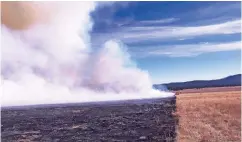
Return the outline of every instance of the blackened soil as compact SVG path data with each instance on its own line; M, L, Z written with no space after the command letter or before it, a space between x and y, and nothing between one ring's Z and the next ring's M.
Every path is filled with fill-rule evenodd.
M8 108L2 109L1 114L2 119L1 134L2 142L13 142L20 141L24 142L28 141L55 142L107 142L113 141L117 142L150 141L148 142L169 141L175 141L176 135L176 129L177 119L172 114L176 108L176 102L175 98L169 98L165 99L160 99L153 101L138 101L118 103L120 102L113 103L93 104L58 105L54 106L38 107Z

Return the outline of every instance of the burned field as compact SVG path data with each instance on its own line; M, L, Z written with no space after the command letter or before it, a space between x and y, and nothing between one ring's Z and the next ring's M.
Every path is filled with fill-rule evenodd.
M148 100L140 100L116 102L112 102L77 104L60 105L40 106L5 108L3 108L1 113L2 117L1 136L3 142L24 141L41 141L46 142L53 141L68 141L66 142L75 141L150 141L175 141L176 137L176 130L177 120L173 115L173 113L176 109L176 97L171 98Z

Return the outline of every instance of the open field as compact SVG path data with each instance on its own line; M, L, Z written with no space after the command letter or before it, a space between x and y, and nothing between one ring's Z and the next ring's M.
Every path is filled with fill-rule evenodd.
M11 109L7 108L2 110L2 127L1 125L2 134L1 132L2 142L70 142L132 142L137 141L141 142L145 141L152 142L166 141L171 142L175 141L176 137L176 132L177 120L173 117L172 113L175 109L175 105L176 101L174 96L173 98L169 98L152 100L139 100L123 102L117 102L113 104L107 103L64 105L55 106L15 108Z
M31 107L2 109L2 119L1 134L3 142L21 141L25 142L30 141L114 141L175 141L176 138L178 142L239 142L241 138L241 102L240 87L231 87L227 88L211 88L201 89L185 90L179 95L172 99L157 100L151 101L118 102L113 104L97 104L48 106L42 107ZM179 118L178 124L177 117Z
M177 131L177 138L179 142L209 142L207 141L216 142L239 142L241 139L241 91L240 87L225 87L221 88L193 89L180 91L181 94L177 96L177 110L176 114L179 118L179 125Z
M216 92L224 92L237 91L241 91L241 86L233 86L231 87L214 87L208 88L192 89L186 89L178 91L179 92L184 94L189 93L201 93Z

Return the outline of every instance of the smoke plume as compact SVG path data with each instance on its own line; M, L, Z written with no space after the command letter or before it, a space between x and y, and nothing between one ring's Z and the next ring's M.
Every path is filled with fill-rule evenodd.
M162 92L152 89L152 84L149 78L148 72L138 69L135 64L130 59L125 46L120 42L116 40L111 40L100 46L100 50L92 51L89 33L93 24L89 15L96 8L96 3L92 2L1 2L1 23L1 77L3 93L1 96L1 102L2 106L28 105L39 104L67 103L118 100L153 98L167 97L173 95L172 93Z

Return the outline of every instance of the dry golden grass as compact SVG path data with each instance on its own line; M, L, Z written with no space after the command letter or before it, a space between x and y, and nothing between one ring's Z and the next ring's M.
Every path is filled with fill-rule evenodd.
M240 142L241 140L241 91L228 91L226 92L211 92L187 93L181 94L177 96L177 114L176 114L179 118L178 134L177 138L179 142Z

